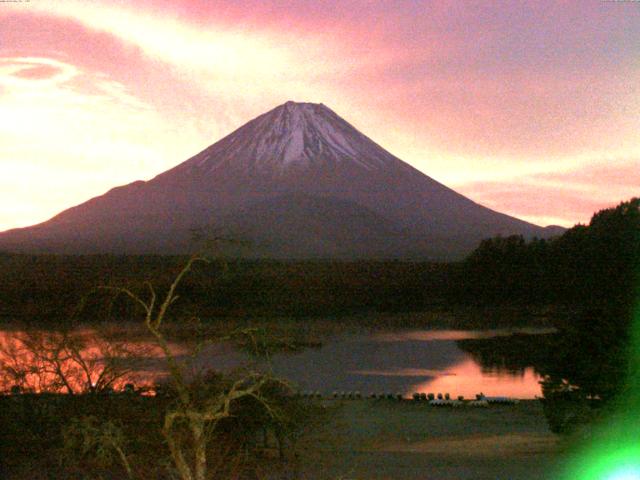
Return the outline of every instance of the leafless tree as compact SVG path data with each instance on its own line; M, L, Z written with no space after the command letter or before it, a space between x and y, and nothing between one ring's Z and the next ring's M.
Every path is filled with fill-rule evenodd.
M251 372L236 380L228 387L212 393L210 397L200 398L191 388L186 365L174 356L162 328L168 309L178 298L176 290L181 282L197 262L209 262L203 256L193 256L175 278L165 295L160 299L151 283L146 284L149 292L146 300L129 289L108 287L109 289L128 296L142 307L145 313L144 324L162 351L167 363L171 383L176 393L176 405L165 412L162 430L168 445L173 463L181 480L206 480L209 470L207 453L212 434L221 421L233 416L233 406L242 399L252 398L260 404L268 415L274 418L281 414L263 392L266 386L281 382L268 374Z
M0 389L5 391L18 386L22 392L78 394L100 392L114 387L131 377L136 368L136 362L144 353L144 347L133 345L124 341L116 342L103 338L98 332L77 330L49 331L30 329L3 335L0 339Z

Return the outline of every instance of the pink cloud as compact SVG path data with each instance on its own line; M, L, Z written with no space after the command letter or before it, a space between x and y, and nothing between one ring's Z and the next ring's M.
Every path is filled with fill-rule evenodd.
M57 74L61 72L60 68L54 66L48 65L42 65L38 66L26 67L12 74L15 76L21 78L38 80L41 79L48 79L53 77Z
M562 182L566 184L580 185L593 188L620 187L624 188L627 187L636 189L640 195L640 160L636 159L615 159L607 162L603 162L585 166L568 172L552 172L535 175L534 178L544 180Z
M287 78L336 93L320 100L368 112L422 139L423 146L448 154L510 157L515 162L543 161L548 157L630 147L640 111L622 106L637 103L640 74L634 61L640 53L633 40L633 18L640 18L637 10L591 5L578 9L570 2L530 2L517 8L508 2L498 2L494 6L476 2L401 3L304 1L288 3L261 1L240 2L178 1L145 1L137 4L142 16L178 18L203 31L221 29L241 35L260 32L289 48L292 65L285 74ZM137 46L105 33L92 31L73 21L33 17L6 23L8 44L32 43L65 53L86 67L89 62L127 85L136 84L138 96L157 92L155 102L165 102L182 97L196 105L202 92L191 93L193 85L174 93L162 85L172 84L179 90L184 81L144 55ZM322 46L318 53L309 52L303 39ZM327 65L340 65L339 70L327 69ZM235 108L244 101L239 93Z
M237 31L262 30L283 39L318 38L326 45L328 63L343 57L353 58L353 68L338 76L319 78L345 94L355 108L372 110L396 126L424 139L424 143L439 151L459 155L508 156L515 162L543 161L548 157L629 147L640 115L638 109L621 107L637 101L640 76L635 59L640 53L636 37L640 32L640 10L604 2L584 4L545 1L514 4L510 2L430 2L304 1L287 3L263 1L241 2L180 1L146 2L142 8L166 11L202 28L218 24ZM364 62L376 57L377 62Z
M622 162L610 162L617 165L609 165L605 163L597 163L562 172L552 172L533 175L502 181L477 182L459 185L457 189L462 193L483 204L521 218L536 220L552 219L566 226L570 226L576 223L587 223L595 211L613 206L624 200L640 195L640 159Z
M556 218L563 219L565 224L573 224L589 218L594 211L607 205L608 202L595 199L588 194L574 190L570 188L562 189L555 187L542 186L534 183L516 182L511 183L493 182L480 182L474 185L458 187L459 191L482 204L521 218L552 216Z
M148 61L137 46L122 41L113 35L88 28L76 20L40 14L15 13L2 15L0 26L0 36L4 40L0 53L4 57L26 57L30 56L47 57L74 64L87 70L105 73L118 80L124 80L128 83L137 83L143 81L148 70Z

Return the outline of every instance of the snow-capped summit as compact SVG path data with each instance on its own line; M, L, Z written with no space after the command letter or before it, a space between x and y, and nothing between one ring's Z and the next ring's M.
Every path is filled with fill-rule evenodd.
M519 234L546 237L545 229L483 207L425 175L386 151L322 104L287 102L249 122L193 157L147 182L139 181L117 188L70 209L41 224L0 234L0 250L78 253L182 253L193 249L192 229L219 232L253 242L253 248L243 253L253 256L284 258L421 258L444 259L459 258L473 249L481 239L497 235Z
M325 168L347 163L352 163L366 170L382 169L386 166L395 164L399 161L323 104L288 102L256 118L233 132L182 165L181 170L196 169L199 173L212 172L221 168L231 168L237 171L260 173L267 175L282 175L292 168L297 169L324 167Z

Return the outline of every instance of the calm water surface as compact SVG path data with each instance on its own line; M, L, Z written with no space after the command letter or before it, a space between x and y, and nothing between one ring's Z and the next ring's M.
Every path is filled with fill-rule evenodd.
M449 393L453 396L462 395L469 398L480 392L489 395L502 395L525 399L541 396L540 379L532 367L526 367L517 372L491 369L481 365L468 353L459 348L457 341L468 339L480 340L509 335L514 332L498 330L470 331L449 330L413 330L339 335L326 339L320 348L310 348L296 354L277 354L270 360L274 373L290 380L301 390L316 390L328 395L335 391L359 391L363 394L388 392L399 393L409 397L415 392ZM208 347L199 354L194 363L196 369L216 369L226 371L245 364L249 358L229 345L220 344ZM149 362L134 375L136 383L151 384L164 375L164 363L158 351L150 355ZM0 343L6 346L11 344L16 332L0 331ZM86 353L99 362L99 352L90 344ZM173 345L177 356L184 355L187 350L183 345ZM550 333L542 330L518 331L522 333Z
M272 358L272 366L275 373L292 381L302 390L317 390L326 395L334 391L359 391L364 395L383 392L401 393L409 397L415 392L447 393L472 397L481 392L486 395L509 396L525 399L541 396L540 378L531 366L518 372L488 369L477 363L472 356L459 348L456 341L467 339L487 339L511 334L505 331L412 330L410 331L337 336L324 342L322 347L308 350L295 354L277 355ZM223 369L229 369L240 364L247 358L228 347L215 346L203 352L199 360L201 366L216 366ZM519 333L549 333L549 331L537 330L523 331Z

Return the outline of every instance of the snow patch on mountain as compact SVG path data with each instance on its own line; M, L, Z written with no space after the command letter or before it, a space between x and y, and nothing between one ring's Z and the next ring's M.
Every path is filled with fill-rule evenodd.
M178 167L179 170L196 169L198 174L215 171L221 168L230 168L241 171L268 174L284 174L291 168L328 167L349 163L369 171L397 167L402 162L361 133L323 104L299 103L290 101L256 118Z

